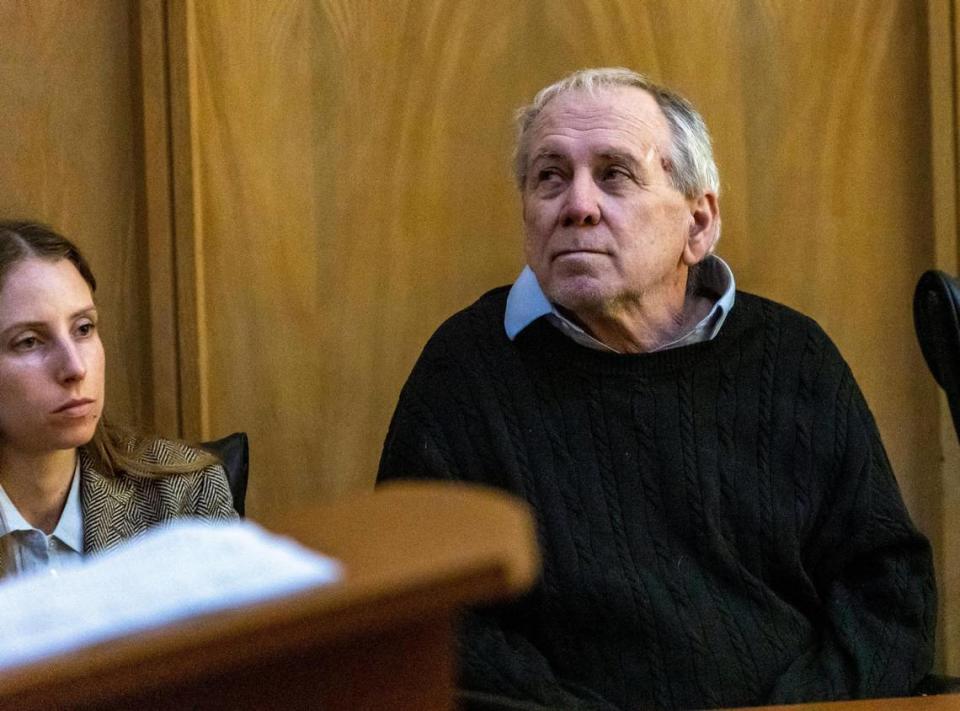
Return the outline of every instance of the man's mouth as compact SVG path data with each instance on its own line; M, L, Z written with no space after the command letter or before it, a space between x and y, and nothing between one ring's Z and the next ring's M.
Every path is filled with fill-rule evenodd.
M553 255L554 259L584 255L604 255L608 253L602 249L580 248L578 249L572 249L560 250Z

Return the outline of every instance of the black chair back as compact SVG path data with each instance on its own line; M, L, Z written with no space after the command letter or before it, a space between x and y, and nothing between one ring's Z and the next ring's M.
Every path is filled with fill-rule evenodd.
M249 466L249 443L246 433L237 432L213 441L200 443L200 447L217 456L222 462L226 472L235 508L242 518L245 512L244 505Z
M917 285L914 296L914 322L919 343L928 366L936 381L946 393L955 429L960 439L960 282L941 271L929 270L922 275Z
M915 328L922 353L935 380L946 393L955 430L960 439L960 284L957 279L941 271L929 270L922 275L915 290L913 306ZM915 691L916 695L928 695L960 692L960 678L930 674L921 683Z

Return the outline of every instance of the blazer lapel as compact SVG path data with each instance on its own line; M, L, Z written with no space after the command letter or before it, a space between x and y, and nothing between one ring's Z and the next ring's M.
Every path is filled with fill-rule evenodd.
M81 500L84 528L84 553L90 553L107 549L132 536L137 532L136 521L131 517L133 492L132 488L124 478L116 476L110 477L98 471L91 459L82 448L80 452L81 474Z

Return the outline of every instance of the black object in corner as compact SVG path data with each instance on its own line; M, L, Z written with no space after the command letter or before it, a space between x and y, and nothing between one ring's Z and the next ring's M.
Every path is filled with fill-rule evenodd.
M216 440L200 443L200 447L220 458L225 468L235 508L240 516L244 517L244 505L249 466L249 446L247 434L243 432L237 432Z

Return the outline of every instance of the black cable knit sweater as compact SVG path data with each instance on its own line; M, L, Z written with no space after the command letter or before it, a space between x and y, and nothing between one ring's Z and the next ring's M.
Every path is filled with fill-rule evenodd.
M510 343L503 330L506 287L494 290L441 326L430 340L403 390L382 453L379 480L401 477L466 480L499 487L528 501L536 512L544 565L542 582L517 603L471 613L462 632L462 686L479 697L521 699L560 709L698 708L907 694L931 667L936 604L930 548L909 519L869 410L844 360L815 322L781 305L743 292L714 341L651 354L621 356L580 347L541 318Z

